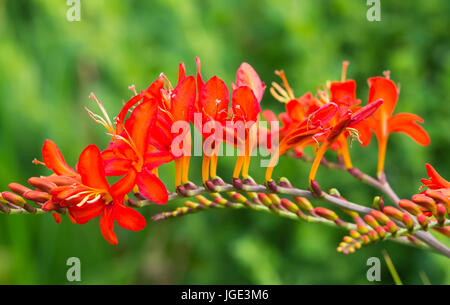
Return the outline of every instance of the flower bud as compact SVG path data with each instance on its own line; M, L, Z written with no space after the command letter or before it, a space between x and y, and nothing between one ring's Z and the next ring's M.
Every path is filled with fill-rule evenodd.
M28 190L30 191L26 191L22 196L26 199L37 202L44 203L49 200L51 199L51 195L47 193L39 191L38 191Z
M20 196L16 194L9 192L6 191L1 193L3 198L7 201L15 205L22 207L26 204L27 204L25 200Z
M441 228L439 227L434 227L434 231L435 230L439 232L447 237L449 237L450 239L450 226L445 226Z
M389 220L389 219L385 214L380 211L376 210L372 210L374 211L371 211L371 216L373 216L376 220L382 224L386 224Z
M315 213L319 216L331 221L335 221L338 219L338 215L335 212L325 208L321 207L316 207L314 210Z
M378 210L382 210L384 206L381 206L383 205L379 203L382 203L382 200L380 196L375 196L373 200L373 201L372 205L374 209Z
M379 237L376 231L374 230L370 230L368 233L368 235L371 241L375 242L376 241L380 238Z
M238 203L242 203L242 204L246 202L247 202L248 199L244 196L241 194L237 192L236 192L232 194L233 201L237 202Z
M21 196L26 192L31 190L30 189L20 184L16 183L10 183L8 186L11 191Z
M357 231L362 234L367 234L369 230L364 224L365 223L360 223L362 222L358 223L357 224Z
M375 219L373 216L369 215L365 215L364 218L365 222L371 227L374 229L379 226L379 224Z
M402 221L404 213L397 209L397 208L390 206L386 206L385 208L384 206L383 212L390 217L395 219L399 221Z
M291 201L287 199L283 198L282 200L281 198L281 204L284 208L292 213L296 214L299 209L299 208L296 204Z
M266 206L270 206L272 203L272 201L267 194L263 193L258 193L258 199Z
M34 187L35 187L41 190L42 191L49 193L53 188L57 187L57 185L44 179L45 178L33 177L28 179L28 183Z
M329 191L329 194L337 197L341 197L341 195L339 191L335 188L331 188Z
M277 194L271 193L269 193L267 194L270 199L271 200L273 204L278 205L281 203L280 198Z
M395 234L398 230L398 228L396 224L391 220L390 219L387 223L386 221L386 227L387 227L389 232L394 235L395 235Z
M421 213L416 216L417 220L423 229L427 229L429 222L428 218L424 215L426 214Z
M441 203L440 203L438 204L437 205L437 211L435 216L439 224L442 226L444 223L445 222L446 210L445 206Z
M293 197L294 201L300 206L300 208L306 211L310 211L313 210L313 206L312 205L308 199L304 197Z
M405 225L408 230L410 231L414 228L414 224L413 220L409 214L403 212L402 221Z
M382 226L379 226L375 228L376 231L381 240L383 240L385 238L386 234L386 232Z
M447 210L447 214L448 212L450 215L450 198L446 196L443 192L437 190L427 189L425 192L426 195L432 198L437 202L439 202L443 203Z
M320 186L316 180L312 180L311 182L310 180L310 187L312 191L316 196L321 197L323 196L322 191L320 187Z
M401 199L399 202L399 206L403 209L407 211L411 214L413 215L417 215L422 213L419 206L413 202L409 200L405 199Z
M358 231L354 230L350 230L349 232L350 236L356 239L358 239L361 235Z
M412 196L412 201L416 203L421 206L430 211L434 214L436 214L436 206L435 202L432 198L427 196L424 194L417 194Z

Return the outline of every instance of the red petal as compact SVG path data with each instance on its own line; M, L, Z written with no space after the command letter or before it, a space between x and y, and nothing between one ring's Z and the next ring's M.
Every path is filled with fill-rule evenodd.
M390 118L388 122L389 130L391 132L403 132L409 136L415 141L420 144L425 146L430 144L430 139L427 133L419 124L415 123L417 121L423 123L423 119L414 114L404 113L399 113Z
M196 61L197 73L196 77L197 87L197 93L199 94L204 84L204 82L203 80L200 72L201 68L201 63L199 57L196 57Z
M278 121L276 116L274 112L270 110L263 110L261 114L264 119L268 122L273 122Z
M126 174L129 170L132 162L130 160L116 157L112 158L111 158L104 160L104 164L105 172L106 176L121 176Z
M328 103L323 106L310 115L309 115L307 119L302 122L301 126L308 125L314 125L318 124L322 125L328 122L336 113L338 109L337 105L333 103Z
M331 101L339 105L347 106L351 106L356 104L359 102L356 98L356 82L353 80L348 80L344 82L332 82L330 85Z
M133 209L117 203L114 203L114 218L122 228L134 231L138 231L144 229L146 225L146 221L144 217L140 213Z
M78 176L77 172L75 171L69 166L66 163L63 156L55 143L47 138L44 143L42 153L44 162L46 166L58 175L71 176Z
M222 122L226 119L228 114L229 94L228 89L225 83L220 79L216 76L214 76L203 86L199 96L198 106L203 112L203 121L211 120L212 119L217 121Z
M185 65L184 63L180 63L179 66L178 81L178 85L186 76L186 72Z
M398 98L398 91L396 86L394 82L390 80L383 77L374 77L369 79L369 94L368 103L374 102L380 99L384 100L384 103L382 107L380 107L380 111L386 113L387 117L391 116L393 112L397 102Z
M168 200L168 193L166 188L159 178L147 170L144 170L138 174L136 183L139 188L139 192L147 198L152 201L159 204L165 204Z
M117 238L113 230L114 225L113 210L111 206L107 206L104 210L100 220L100 224L101 232L103 236L107 241L113 245L116 245L118 242Z
M79 224L84 224L90 220L98 216L100 216L105 208L105 203L101 200L93 203L87 204L86 204L81 207L74 206L68 208L69 213L73 220L74 220Z
M236 82L233 86L233 90L241 86L247 86L251 88L259 104L261 101L265 90L265 86L259 77L257 73L249 63L243 62L237 71L236 78Z
M52 213L53 216L55 220L55 222L59 224L60 222L61 224L61 214L56 213Z
M171 112L173 117L173 121L192 121L193 117L193 112L195 108L196 91L195 84L195 79L192 75L188 77L183 79L176 87L173 92L172 107Z
M145 149L147 148L149 131L155 122L156 118L158 104L156 100L154 99L147 102L142 103L135 108L132 113L129 119L125 122L125 127L127 131L130 135L132 139L138 153L142 155L145 154Z
M133 188L136 183L137 174L133 167L132 169L129 170L127 174L111 186L110 191L111 195L116 199L120 201L122 201L125 195L129 193Z
M428 164L426 164L427 173L432 182L436 187L434 188L450 188L450 182L449 182L441 176L438 173L433 167L432 165Z
M378 108L383 104L383 99L382 101L381 99L376 101L362 107L351 115L351 122L348 127L356 126L355 125L369 117L374 113L375 113Z
M147 169L152 170L150 169L156 168L163 164L167 163L173 160L173 156L171 153L163 151L157 151L147 154L145 157L144 165Z
M245 122L250 121L256 122L258 114L261 110L260 105L254 93L250 87L246 86L241 86L234 90L232 97L232 105L233 113L235 116L235 120L240 120Z
M77 169L81 176L82 182L84 185L92 187L97 189L108 190L109 186L107 181L105 177L105 172L102 158L99 150L97 146L93 145L88 145L81 154L77 165Z
M123 128L123 123L130 109L138 103L138 102L144 97L140 94L131 98L122 108L116 120L116 133L119 134L122 132Z

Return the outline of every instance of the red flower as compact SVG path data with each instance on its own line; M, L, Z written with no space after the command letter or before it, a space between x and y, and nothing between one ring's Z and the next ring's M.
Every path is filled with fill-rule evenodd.
M378 165L377 172L379 176L384 168L385 157L388 138L390 133L395 132L401 132L406 134L418 143L422 145L429 145L430 141L428 134L417 122L424 123L423 119L414 114L406 113L393 114L398 98L399 91L393 81L389 79L388 72L385 77L373 77L369 79L369 93L368 104L372 103L379 99L383 99L385 102L375 113L373 118L369 118L357 127L360 133L362 142L364 146L369 144L371 139L371 131L373 131L377 137L379 149L378 154Z
M101 153L105 163L105 171L108 176L120 176L125 175L124 179L128 179L138 186L140 193L155 203L163 204L167 202L168 198L168 193L165 186L152 171L156 168L165 163L169 162L173 159L173 155L167 151L155 151L154 146L149 143L151 129L156 119L158 102L153 98L138 105L132 112L130 116L125 122L123 129L120 135L116 135L106 150Z
M233 91L238 88L242 86L247 86L251 89L255 96L259 104L261 102L265 89L265 84L262 82L257 73L250 64L244 62L238 69L236 75L236 82L232 84Z
M113 229L115 220L120 226L130 230L137 231L143 229L146 225L145 219L135 210L124 205L124 198L126 194L130 192L134 185L134 177L128 174L110 187L105 177L105 170L99 149L94 145L90 145L81 153L77 167L77 172L80 180L72 184L53 188L50 192L52 199L46 202L43 206L43 210L51 211L60 208L67 208L71 219L78 224L83 224L96 217L101 215L100 224L101 231L105 239L113 245L119 243ZM44 146L45 155L53 161L49 164L51 169L54 168L58 169L55 173L60 174L59 169L63 168L68 169L67 173L71 174L75 172L65 162L60 152L54 143L47 140Z
M438 172L434 169L432 165L428 164L426 164L427 174L428 172L429 179L421 179L421 182L425 185L422 187L427 187L431 189L450 189L450 182L449 182L438 174Z

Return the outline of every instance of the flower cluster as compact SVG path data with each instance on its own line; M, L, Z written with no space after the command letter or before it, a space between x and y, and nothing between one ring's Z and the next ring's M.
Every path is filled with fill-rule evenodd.
M164 204L175 197L194 197L176 210L154 216L154 220L185 215L211 208L249 208L303 221L323 223L350 230L337 250L344 253L352 253L362 245L388 238L406 238L413 244L425 243L433 249L450 256L450 251L424 232L430 228L449 236L450 183L441 177L431 166L427 165L429 179L421 180L427 189L407 200L398 198L387 183L384 170L387 143L390 132L404 132L421 145L428 145L430 140L425 130L419 125L423 120L415 114L403 113L393 114L399 95L398 87L390 78L389 72L385 72L383 77L369 77L369 96L364 106L356 95L356 81L346 78L348 62L344 62L340 81L328 81L314 93L308 92L296 98L283 71L275 71L282 81L282 85L273 82L270 91L275 99L285 104L287 111L277 116L269 110L262 111L261 104L266 87L254 69L246 62L237 69L235 81L229 86L216 75L205 82L200 71L200 60L196 58L196 74L188 76L184 64L179 64L177 83L175 87L163 73L146 89L139 92L131 85L132 95L112 121L95 94L90 95L103 113L99 115L86 108L93 120L105 127L110 141L107 147L101 151L96 145L89 145L83 150L75 167L69 166L55 143L50 140L43 142L42 161L34 160L52 171L51 175L31 178L27 181L34 189L15 183L9 184L10 191L0 193L0 212L9 214L20 213L52 213L58 223L66 213L73 223L82 224L100 216L100 229L105 239L112 244L118 243L114 228L115 221L125 229L136 231L147 226L144 217L134 209L151 203ZM334 189L327 193L322 191L315 177L320 164L327 164L334 168L343 169L362 181L378 189L391 199L393 206L386 206L380 196L375 199L373 209L350 202ZM281 155L293 150L296 157L307 159L303 149L311 145L315 151L308 179L311 190L295 189L285 177L276 182L271 178ZM372 178L353 166L348 145L355 139L366 147L370 141L373 131L378 141L378 163L377 178ZM193 143L190 125L198 130L202 138L202 187L189 182L189 167ZM216 174L220 146L230 145L239 151L231 184L226 183ZM249 175L251 156L258 144L270 153L264 185L257 184ZM159 177L158 167L173 161L175 165L175 192L169 192ZM323 199L335 205L351 218L350 222L340 218L336 212L321 206L314 206L308 199ZM326 161L323 156L329 150L336 151L338 163ZM275 124L269 128L260 124L262 119ZM129 197L132 192L137 200Z

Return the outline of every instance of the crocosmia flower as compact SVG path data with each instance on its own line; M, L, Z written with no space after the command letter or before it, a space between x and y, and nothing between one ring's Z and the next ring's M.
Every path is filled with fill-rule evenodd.
M427 133L418 123L422 123L425 121L415 114L407 113L403 113L393 114L399 95L399 90L393 81L389 79L389 73L386 73L385 77L375 77L369 78L369 93L368 104L373 103L379 99L383 99L384 103L375 113L373 117L366 120L357 127L360 133L360 138L363 145L369 145L371 138L371 131L375 132L378 142L378 160L377 175L380 176L384 169L386 150L389 134L393 132L402 132L409 136L420 145L429 145L430 139Z
M105 171L102 158L99 149L94 145L88 146L81 154L75 171L65 163L59 150L53 142L47 140L44 146L44 156L51 156L52 162L48 164L50 169L56 169L55 174L68 174L71 177L78 177L70 184L54 187L50 192L52 198L43 205L42 210L51 211L62 208L67 208L70 217L72 221L79 224L83 224L100 215L100 226L102 234L107 241L114 245L119 243L113 229L115 220L122 227L133 231L137 231L142 229L146 226L146 222L142 215L133 209L124 205L124 198L132 189L134 185L133 177L127 175L115 183L111 187L107 182L105 176ZM59 170L64 169L64 173Z

